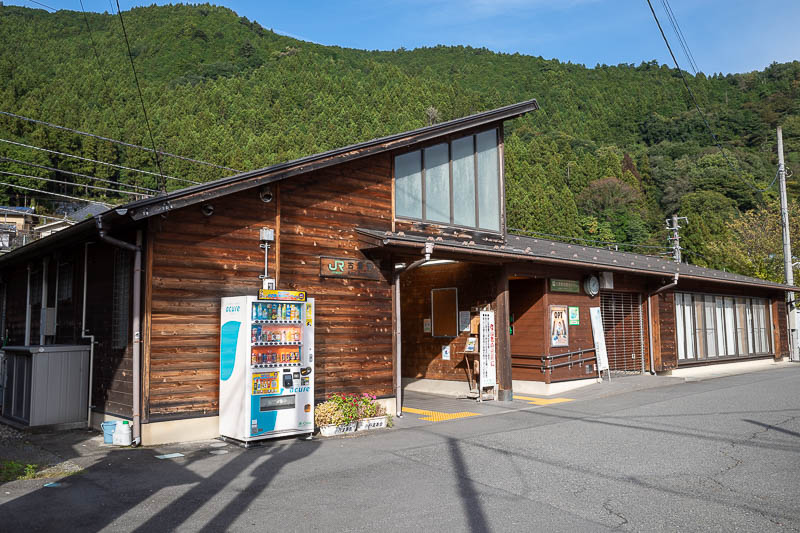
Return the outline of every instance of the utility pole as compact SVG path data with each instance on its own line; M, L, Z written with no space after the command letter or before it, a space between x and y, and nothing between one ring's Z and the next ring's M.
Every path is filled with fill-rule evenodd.
M673 255L674 262L681 264L681 252L679 230L682 226L678 225L680 220L685 220L688 226L688 217L678 217L677 214L673 214L671 218L666 220L666 229L672 233L668 238L672 243Z
M778 170L782 233L786 285L794 285L793 272L793 266L790 237L790 230L788 214L788 205L786 191L786 177L783 152L782 129L779 125L777 131ZM797 312L795 308L793 292L787 292L786 299L788 311L790 355L791 361L800 361L800 353L798 353L797 320Z

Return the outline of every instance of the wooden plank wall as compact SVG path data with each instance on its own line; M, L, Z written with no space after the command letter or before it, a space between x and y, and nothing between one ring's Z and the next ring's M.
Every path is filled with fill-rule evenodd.
M600 296L591 298L583 290L582 284L585 277L594 271L519 264L511 269L519 276L526 275L535 277L512 281L511 308L515 315L514 334L511 338L513 355L555 355L594 347L589 311L589 307L601 307ZM579 306L580 324L569 326L569 347L550 348L550 305ZM586 363L556 368L546 375L539 369L513 367L513 378L521 380L556 381L594 377L594 371L587 374ZM642 294L641 310L642 314L645 360L649 360L648 323L645 291L650 278L626 274L614 273L614 291L638 293ZM581 291L577 294L549 291L549 281L550 277L578 281ZM517 364L532 364L531 360L518 357L512 360ZM559 363L567 359L553 361Z
M410 378L467 381L467 370L463 354L458 353L464 349L469 333L460 332L457 337L433 337L431 333L424 333L424 319L431 318L431 289L454 287L458 289L458 311L468 311L474 306L493 305L497 290L495 281L502 267L462 263L452 263L421 267L401 276L402 364L402 376ZM443 360L441 353L444 345L450 345L451 355L449 361Z
M789 350L788 336L787 313L786 305L784 304L784 300L777 300L777 318L772 320L776 320L779 331L779 344L775 352L775 358L778 359L790 355Z
M510 280L510 308L514 317L513 328L514 332L510 337L511 343L512 365L512 379L521 380L544 381L545 375L541 370L519 367L514 364L531 364L530 360L513 357L517 355L540 356L547 353L546 341L547 337L545 322L546 313L544 299L546 280L541 279Z
M388 279L372 280L320 278L319 269L320 256L365 258L359 251L355 227L389 230L391 226L391 175L389 155L383 154L273 184L276 199L269 203L260 201L256 188L212 201L215 214L206 218L197 205L172 212L149 232L152 243L152 286L150 343L145 349L150 364L147 390L149 419L210 415L218 413L219 343L219 298L254 293L262 286L257 276L263 272L263 252L259 247L258 232L261 227L275 228L280 202L280 229L276 237L280 247L279 289L307 290L309 297L316 298L316 392L320 398L335 392L368 392L378 395L392 394L391 294ZM275 271L277 242L270 252L270 273Z
M387 231L391 229L391 158L388 153L371 157L319 171L303 177L282 182L280 191L281 213L281 267L280 288L305 290L316 299L316 367L315 390L318 397L326 397L335 392L356 393L367 392L380 396L393 394L392 379L392 327L391 264L378 265L383 269L383 278L378 280L320 278L320 256L366 259L360 251L355 228L362 227Z
M205 216L199 204L172 212L164 219L149 225L147 234L153 243L146 248L153 253L145 262L152 265L151 301L144 306L151 311L144 321L151 324L149 345L145 344L145 359L150 363L144 374L150 374L143 396L149 399L145 409L148 420L175 416L216 414L218 407L220 297L255 294L262 284L258 277L264 271L264 254L259 245L259 229L264 226L274 227L275 202L265 203L260 200L256 191L252 190L218 199L210 203L214 208L213 216ZM274 247L270 259L270 272L274 274Z
M660 365L656 363L656 371L661 372L677 368L676 320L675 309L675 301L673 292L663 292L658 294L658 314L660 327L661 347L661 356Z

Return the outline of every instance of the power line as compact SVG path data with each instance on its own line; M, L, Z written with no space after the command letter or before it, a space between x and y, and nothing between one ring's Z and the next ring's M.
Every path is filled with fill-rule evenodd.
M56 129L90 137L101 140L124 146L152 152L152 149L144 146L138 145L115 139L86 132L44 121L23 116L5 111L0 111L0 115L4 115L30 122L47 126ZM163 151L156 152L162 156L175 158L220 169L238 173L242 171L231 168L214 164L208 162L170 153Z
M687 42L669 2L669 0L661 0L663 6L681 46L693 72L696 76L699 70Z
M42 151L49 153L77 159L80 160L108 166L124 170L146 174L159 177L159 174L145 170L137 169L120 165L92 159L67 153L61 152L5 139L0 138L0 142L5 142L14 145L31 149ZM192 184L199 184L196 181L165 175L165 178Z
M139 197L144 196L143 194L129 191L123 191L92 185L75 183L36 176L4 171L0 171L0 174L6 175L26 178L61 184L98 190L130 195Z
M705 115L701 109L693 92L674 54L650 0L646 0L660 32L686 89L689 94L694 105L701 117L705 126L717 147L728 165L737 175L743 183L755 191L760 194L769 188L760 189L756 187L743 177L738 169L736 169L729 159L716 135L713 131Z
M56 9L35 0L27 0L28 2L41 6L54 12L57 11Z
M111 184L135 188L150 192L157 194L157 190L144 187L111 180L87 175L70 171L63 170L49 167L28 162L0 156L0 160L3 160L41 169L90 179Z
M153 149L154 158L161 177L161 190L166 193L166 182L163 176L163 172L153 136L141 90L136 71L132 53L130 47L128 38L123 18L118 0L116 0L117 9L129 58L143 113L149 135Z
M5 182L0 182L0 186L4 186L9 187L51 195L55 196L89 203L94 203L102 205L110 208L111 204L106 203L68 195L46 191L40 189L36 189L14 184L9 183Z

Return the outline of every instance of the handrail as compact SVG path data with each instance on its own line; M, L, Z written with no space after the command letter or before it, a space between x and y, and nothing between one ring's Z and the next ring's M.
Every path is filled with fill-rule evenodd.
M512 354L512 359L520 359L532 361L537 361L540 363L518 363L512 365L517 368L539 369L544 373L550 372L552 374L553 369L580 364L589 361L597 361L596 351L594 347L557 354L547 355L516 355ZM554 360L566 357L580 356L589 352L595 353L590 357L581 357L558 363L554 363Z

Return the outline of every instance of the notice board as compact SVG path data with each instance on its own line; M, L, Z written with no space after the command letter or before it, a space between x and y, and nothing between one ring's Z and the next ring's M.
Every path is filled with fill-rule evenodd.
M484 388L496 386L496 341L495 316L493 311L480 311L480 387Z
M457 290L456 288L431 289L432 315L432 337L458 337L458 313Z

